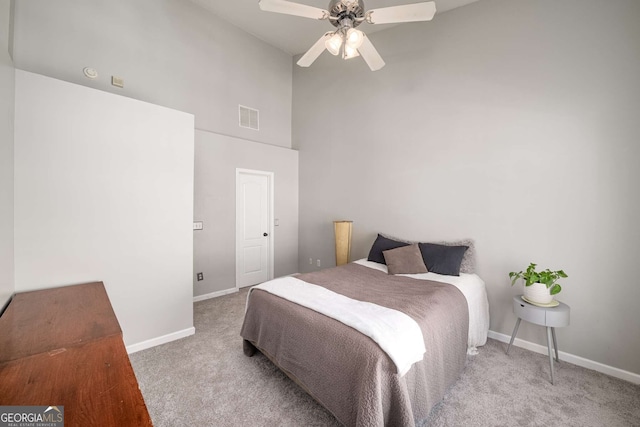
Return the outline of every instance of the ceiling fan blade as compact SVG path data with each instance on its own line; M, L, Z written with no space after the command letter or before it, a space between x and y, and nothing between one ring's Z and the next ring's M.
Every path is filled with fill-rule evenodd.
M372 71L376 71L384 67L385 63L365 33L362 45L357 49L369 67Z
M325 42L332 36L333 32L327 32L298 60L297 65L304 67L309 67L320 55L325 49Z
M327 19L329 15L328 11L315 7L283 0L259 0L259 5L261 10L266 11L292 15L321 20L323 19Z
M368 23L375 24L382 24L419 21L428 21L432 19L436 12L435 2L431 1L432 2L426 2L388 7L370 10L366 14L366 19Z

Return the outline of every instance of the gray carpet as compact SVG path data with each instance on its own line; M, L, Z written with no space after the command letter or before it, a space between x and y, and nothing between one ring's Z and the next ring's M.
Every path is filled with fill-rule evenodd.
M194 307L196 335L133 354L130 358L153 422L157 426L329 426L340 425L330 414L276 368L270 361L260 354L250 358L243 356L240 332L246 298L246 291L196 303ZM490 339L477 356L468 356L467 365L460 379L449 390L441 403L433 409L426 424L436 426L640 426L640 386L561 361L556 364L556 385L549 384L548 357L515 347L511 351L509 356L504 355L507 345Z

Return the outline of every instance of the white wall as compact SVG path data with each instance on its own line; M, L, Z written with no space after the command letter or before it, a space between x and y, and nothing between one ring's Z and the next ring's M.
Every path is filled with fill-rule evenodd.
M194 282L194 296L200 296L235 288L236 205L236 168L242 168L274 172L274 218L279 219L279 226L274 227L274 276L277 277L297 272L298 262L298 151L258 143L250 142L202 131L196 131L195 140L195 219L204 221L204 230L194 232L194 273L203 272L205 280Z
M640 236L640 218L638 119L640 112L640 2L631 0L601 1L595 0L531 1L484 0L437 16L431 23L407 24L370 36L388 65L378 72L370 72L361 59L346 61L324 54L310 69L294 68L293 142L300 152L300 271L309 270L308 257L321 258L326 266L334 261L332 223L337 218L354 220L353 256L365 257L377 231L423 241L470 237L477 240L478 271L488 284L492 330L509 336L515 323L510 299L522 289L509 287L508 272L525 268L530 261L554 269L563 268L569 275L559 299L571 305L571 326L557 331L560 350L640 375L640 317L636 306L640 296L635 274ZM518 337L544 345L544 328L524 324Z
M16 70L15 149L15 284L17 292L93 281L103 281L123 331L125 343L130 345L171 334L177 335L193 333L192 289L192 250L194 132L192 115L23 71Z
M290 56L241 30L188 0L116 0L105 2L74 0L57 0L53 2L41 1L15 2L15 61L18 68L195 114L195 129L234 137L239 150L253 158L264 152L260 144L245 144L250 141L291 148L292 60ZM218 270L201 267L205 272L205 282L194 282L194 293L198 295L231 286L227 269ZM238 122L238 104L258 109L260 113L260 131L240 128ZM276 250L276 271L294 272L297 267L291 267L294 247L291 243L283 243L284 247ZM196 192L196 206L211 207L212 212L198 210L198 216L208 218L210 225L217 210ZM210 256L211 251L196 240L195 263L199 265ZM218 164L226 164L236 160L224 151L207 158ZM88 80L81 72L86 65L96 68L101 76L95 80ZM120 89L110 85L111 74L125 78L125 88ZM206 190L217 198L225 198L227 194L213 187ZM266 168L278 168L279 163L270 164L268 155L262 164ZM223 275L212 284L214 271ZM213 167L199 160L202 169ZM288 242L294 237L283 239Z
M15 87L14 78L14 68L9 52L10 4L10 0L0 0L0 311L14 292L14 260L13 237L13 160L14 138L13 134L14 94Z
M291 147L291 97L292 61L290 56L226 22L188 0L123 0L95 1L75 0L35 1L15 1L15 45L14 59L17 68L108 91L195 114L195 128L280 146ZM260 132L244 129L238 126L238 104L260 109ZM100 75L95 81L85 78L81 70L88 66L96 68ZM111 74L125 78L124 90L110 85Z

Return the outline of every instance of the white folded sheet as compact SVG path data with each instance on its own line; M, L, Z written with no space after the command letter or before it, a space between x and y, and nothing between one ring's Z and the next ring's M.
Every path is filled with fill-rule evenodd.
M251 290L260 289L315 311L339 321L355 329L374 340L396 365L398 373L402 376L407 372L415 362L422 360L426 350L421 330L418 324L409 316L399 311L367 302L352 299L329 290L321 286L311 284L289 276L276 279L258 285L251 288L248 296L247 307L250 302Z

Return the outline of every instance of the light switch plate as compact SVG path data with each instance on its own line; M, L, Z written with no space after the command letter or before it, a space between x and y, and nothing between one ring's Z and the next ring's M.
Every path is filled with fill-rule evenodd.
M193 230L203 230L203 221L194 221L193 224Z
M112 79L111 83L112 85L117 87L122 88L124 87L124 79L119 77L113 76L112 75Z

